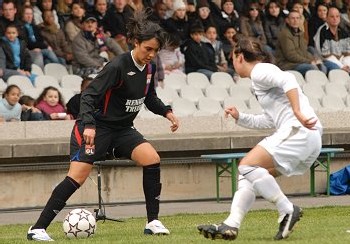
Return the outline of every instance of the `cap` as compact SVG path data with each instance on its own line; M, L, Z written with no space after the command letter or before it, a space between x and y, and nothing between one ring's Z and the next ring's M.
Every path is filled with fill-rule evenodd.
M88 14L84 16L81 21L83 24L83 22L91 20L97 22L97 19L94 15Z

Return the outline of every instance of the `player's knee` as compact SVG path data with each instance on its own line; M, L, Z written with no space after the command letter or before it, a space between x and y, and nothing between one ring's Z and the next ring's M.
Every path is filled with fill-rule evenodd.
M154 164L156 164L160 163L160 158L158 154L156 153L152 154L146 155L140 159L137 163L142 166L146 166Z
M270 174L269 173L265 168L263 168L258 166L240 165L238 168L239 171L241 175L251 182L253 182Z
M239 175L238 182L238 189L247 189L252 191L255 192L254 187L253 189L253 184L244 177L241 175Z

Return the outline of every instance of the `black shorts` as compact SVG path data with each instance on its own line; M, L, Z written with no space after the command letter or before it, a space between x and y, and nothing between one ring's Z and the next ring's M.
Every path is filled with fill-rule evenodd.
M98 161L105 160L107 152L113 152L115 156L120 157L125 157L131 160L131 155L134 148L143 143L148 141L133 127L123 127L117 128L119 129L97 126L96 129L96 135L94 141L95 147L94 154L90 156L86 149L85 142L83 138L84 125L80 122L76 122L73 128L71 136L70 145L70 160L84 162L92 164L93 162Z

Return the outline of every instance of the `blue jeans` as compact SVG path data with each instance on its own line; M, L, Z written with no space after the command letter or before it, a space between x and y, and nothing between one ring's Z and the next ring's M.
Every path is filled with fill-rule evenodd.
M46 49L41 49L41 52L37 52L33 50L30 51L31 58L33 63L44 69L44 65L48 63L60 63L59 60L56 55L52 50Z
M340 69L340 68L337 64L333 62L328 60L324 60L323 63L327 69L327 73L328 72L335 69Z
M299 72L305 77L306 72L310 70L320 70L317 67L317 66L307 63L302 63L294 67L294 71L295 70Z

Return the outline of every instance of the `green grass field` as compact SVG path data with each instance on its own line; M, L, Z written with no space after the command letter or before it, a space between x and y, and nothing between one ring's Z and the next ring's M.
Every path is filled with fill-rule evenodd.
M69 239L65 238L62 228L62 224L57 222L52 224L47 231L57 243L67 243L71 244L78 243L150 243L154 244L159 243L177 243L181 244L194 243L221 243L229 241L206 239L197 232L196 227L198 224L209 223L218 223L222 221L226 218L227 214L185 214L162 217L160 221L171 230L171 235L167 236L147 236L143 235L143 230L145 223L145 218L131 218L122 223L107 221L104 223L99 221L95 235L88 239ZM346 232L350 229L350 206L346 207L335 207L313 208L304 209L304 215L289 238L278 242L281 243L320 244L324 243L339 244L345 244L350 243L350 233ZM278 229L277 218L277 211L264 210L262 211L253 211L249 213L241 227L238 238L233 242L238 243L266 243L277 242L272 239ZM29 225L6 225L0 227L0 244L28 243L25 236Z

